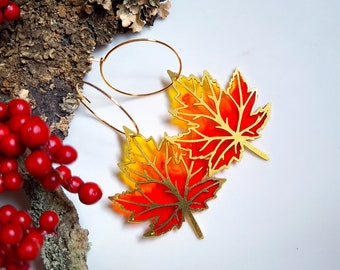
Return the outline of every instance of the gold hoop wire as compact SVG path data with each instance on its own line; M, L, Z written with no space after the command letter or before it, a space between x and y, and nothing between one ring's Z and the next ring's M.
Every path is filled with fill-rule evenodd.
M84 102L84 100L89 103L91 103L91 101L80 91L79 86L80 83L76 83L76 90L78 94L78 99L95 117L103 123L117 132L122 134L125 135L125 132L119 129L112 125L101 117L88 105ZM133 124L136 130L136 135L140 134L139 133L139 129L136 123L132 117L122 106L122 105L111 96L101 89L95 85L89 82L83 81L83 83L88 85L94 88L109 99L122 111L123 111Z
M166 43L155 39L144 38L140 38L138 39L134 39L123 42L117 45L110 50L104 57L100 58L99 63L100 61L100 74L105 83L112 89L117 92L125 95L132 96L148 96L156 94L161 92L165 90L173 84L173 80L177 80L180 76L182 71L182 61L179 55L175 49ZM179 63L179 69L177 73L175 78L171 80L170 84L169 84L162 88L152 92L137 94L129 92L126 92L115 87L108 81L104 74L103 69L103 65L109 56L116 50L121 47L131 43L135 43L136 42L151 42L159 44L164 46L171 50L175 55ZM93 59L95 60L93 61L99 61L97 60Z

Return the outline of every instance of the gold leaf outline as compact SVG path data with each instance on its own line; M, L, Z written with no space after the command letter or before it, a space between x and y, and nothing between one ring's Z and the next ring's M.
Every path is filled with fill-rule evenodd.
M195 82L201 85L201 86L207 81L210 91L214 92L213 84L219 91L218 95L214 95L213 102L214 100L215 107L219 109L222 93L228 95L235 104L239 111L239 115L243 115L245 106L254 95L254 105L257 100L257 88L248 88L248 84L237 67L229 81L229 86L224 90L221 89L217 81L210 75L208 71L204 71L201 81L198 77L191 75L187 77L182 76L174 82L169 91L175 91L176 94L170 93L170 99L172 94L175 99L181 106L168 111L176 118L187 123L187 132L173 137L166 138L183 149L184 149L179 142L194 143L200 141L207 141L204 147L214 140L220 140L222 144L224 140L229 140L233 141L223 153L234 147L240 145L241 148L239 158L233 156L228 163L216 169L211 160L216 154L217 150L220 147L217 146L214 151L207 154L194 156L192 150L193 149L188 149L191 159L209 159L209 166L211 170L209 174L210 176L224 169L227 169L233 161L240 161L243 156L244 148L246 148L265 160L269 159L268 155L248 142L254 140L262 136L259 132L265 127L269 119L271 111L271 104L269 103L262 107L258 108L255 112L251 112L251 115L264 114L251 126L255 125L265 117L266 118L261 127L257 130L259 134L253 137L247 137L235 141L235 134L240 131L236 132L230 128L227 122L223 121L218 109L214 111L207 105L203 98L196 95L196 86ZM180 111L190 107L181 100L181 92L177 88L178 83L200 102L193 105L202 105L216 118L198 114L192 119L196 120L201 117L209 118L218 124L222 128L232 135L231 136L215 137L212 138L203 134L199 130L200 124L184 118L181 115L185 116L190 114L181 113ZM241 101L242 108L239 106L230 93L231 88L235 78L239 81L237 83L240 93L240 97L242 97L242 92L240 80L240 76L248 89L246 92L250 94L246 102ZM197 134L203 138L199 140L183 140L179 138L192 134L192 132ZM186 87L181 81L183 78L191 82L193 88ZM238 121L238 126L241 123L242 117L240 117ZM251 127L249 127L241 132L242 134ZM173 79L172 72L168 72ZM223 154L219 156L223 159Z
M131 190L109 197L122 211L129 213L128 222L132 223L150 221L149 229L144 233L143 237L157 236L165 233L175 228L180 229L186 218L190 221L198 238L203 238L201 231L193 217L192 212L202 211L209 208L207 204L208 201L217 197L217 193L226 179L211 177L207 174L202 178L203 179L189 188L189 181L195 174L199 173L202 168L193 172L194 161L190 162L190 169L185 162L182 154L176 156L173 144L164 137L158 145L156 143L153 137L145 138L141 135L135 135L130 129L125 128L127 139L127 147L125 147L124 155L127 155L129 161L125 163L120 163L119 166L123 173L127 174L132 171L128 168L128 164L132 164L136 161L130 157L131 143L138 144L135 137L140 136L146 143L150 141L159 152L164 146L165 148L166 161L164 165L165 176L161 173L155 164L154 161L148 158L148 162L157 172L164 181L155 180L146 174L145 176L148 181L144 182L135 182L135 188ZM182 211L181 221L178 225L176 223L165 231L159 234L154 229L159 220L159 216L154 216L147 220L139 221L135 221L135 217L142 213L135 214L135 211L130 211L118 202L123 200L118 198L128 193L132 195L135 191L140 194L153 205L150 209L144 211L143 213L159 208L171 206L177 207L173 214L167 219L167 223L161 223L162 227L166 226L176 216L179 211ZM164 185L169 188L172 194L177 198L178 202L169 204L159 204L158 206L145 194L140 186L146 183L156 183ZM168 170L169 163L171 162L172 158L175 158L174 162L183 164L187 173L185 187L185 193L183 197L180 194L177 187L171 182ZM203 201L204 207L206 208L198 209L190 209L190 206L196 198L198 196L203 192L205 192L218 184L218 188L214 191L213 196ZM212 184L196 193L189 201L187 197L191 189L199 185L203 184L208 181L212 181ZM148 204L142 204L132 201L124 200L128 203L143 206L151 206ZM141 153L141 156L147 156L144 152L143 147L139 145L138 149ZM173 152L173 155L169 154L169 150ZM133 181L128 174L127 176L132 181ZM135 174L136 170L131 172Z

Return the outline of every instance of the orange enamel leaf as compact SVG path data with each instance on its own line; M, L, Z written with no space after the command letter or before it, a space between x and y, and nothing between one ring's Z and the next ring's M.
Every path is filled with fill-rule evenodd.
M256 99L256 89L248 89L247 84L240 72L236 70L231 78L228 89L221 90L216 80L213 79L208 72L205 72L201 80L194 76L186 77L182 76L177 80L173 84L169 89L170 104L172 108L170 111L174 117L173 122L183 129L188 131L175 137L169 138L173 143L178 144L181 148L189 150L191 159L209 159L210 174L212 174L226 168L234 161L240 161L245 147L266 160L270 158L263 152L253 146L249 141L257 139L261 136L259 131L263 129L269 117L272 105L268 104L254 112L253 109ZM173 74L169 72L170 76Z
M121 168L123 181L128 183L130 190L114 196L110 197L114 204L114 208L128 215L129 222L138 222L149 221L150 225L144 236L157 236L165 233L175 228L179 229L186 218L188 218L199 238L204 238L198 226L193 217L192 212L201 211L207 208L207 201L215 197L217 192L225 180L208 176L207 160L193 160L188 157L188 152L179 148L163 138L159 145L155 142L153 138L146 139L142 136L126 132L127 136L123 160L118 166Z

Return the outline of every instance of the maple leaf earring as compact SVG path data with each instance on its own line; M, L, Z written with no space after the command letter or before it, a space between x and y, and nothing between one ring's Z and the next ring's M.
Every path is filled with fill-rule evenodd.
M169 75L173 78L173 83L168 91L171 109L170 112L173 116L172 122L187 132L174 137L168 137L170 141L176 144L180 147L189 150L191 159L206 159L209 161L210 175L227 168L234 161L240 161L245 148L251 151L263 159L268 160L270 156L258 149L249 142L258 138L261 136L259 132L264 128L269 118L271 107L270 103L252 112L256 99L256 89L249 89L240 71L236 69L229 83L229 87L225 90L221 89L218 84L206 70L204 73L202 79L192 76L187 77L181 76L178 78L177 74L169 71Z
M226 180L222 178L208 176L209 169L207 160L191 160L188 151L177 147L164 138L158 144L152 137L146 138L140 134L137 124L124 108L113 98L100 88L88 82L83 82L107 97L127 115L135 127L136 133L123 126L123 130L118 129L98 115L87 103L92 103L82 93L77 84L76 89L79 96L79 101L98 119L103 123L114 130L126 136L122 161L119 165L123 182L129 187L128 191L108 197L113 203L115 211L128 216L128 222L150 221L150 225L144 237L159 236L175 228L180 229L185 219L189 222L198 238L203 240L203 234L192 213L208 209L207 201L216 197L217 192Z
M154 236L159 236L175 228L180 229L185 219L189 222L198 238L203 240L203 234L192 213L208 209L207 201L216 197L216 194L226 180L221 178L212 177L208 176L208 163L204 160L194 160L190 159L187 151L179 148L164 138L158 144L152 137L146 138L141 135L135 136L130 136L131 132L127 130L126 147L124 147L123 160L119 165L122 172L122 180L131 188L127 191L108 198L112 200L117 211L128 216L128 222L135 222L150 221L150 226L143 236L147 237Z
M150 226L143 236L148 237L161 235L175 228L179 229L186 219L191 225L199 240L203 238L203 234L193 216L193 212L204 210L208 208L207 201L216 197L217 192L226 180L221 178L212 177L214 174L228 168L233 161L239 161L246 148L265 160L270 157L249 142L260 137L260 132L267 123L272 106L268 104L252 112L256 99L256 90L249 89L240 71L236 69L226 90L221 90L217 82L206 70L201 80L195 76L185 77L180 74L182 67L181 59L175 50L167 44L160 41L148 39L138 39L125 42L111 49L105 57L100 59L100 72L103 79L110 88L122 94L132 96L147 96L162 92L167 89L171 108L170 112L173 116L172 122L180 127L184 132L172 137L165 134L158 144L153 137L145 138L140 134L136 123L123 107L118 102L105 92L91 83L83 82L99 91L107 97L124 112L135 126L136 133L125 127L121 131L103 119L84 102L89 102L81 93L77 85L80 102L102 122L116 131L126 136L122 161L118 164L121 171L121 178L130 190L109 197L117 211L127 216L129 222L150 221ZM123 91L113 86L107 79L103 71L103 65L112 52L124 45L137 42L150 42L163 45L175 54L179 63L179 73L168 72L171 78L171 83L157 90L144 93L133 93Z
M89 106L90 100L83 96L78 83L76 87L80 102L100 121L114 130L126 136L122 161L118 164L121 171L121 179L128 186L129 190L109 197L113 204L115 210L127 216L129 222L150 221L150 226L143 236L148 237L161 235L175 228L179 229L186 219L199 239L203 239L203 234L192 213L208 209L207 201L216 197L217 192L226 180L222 178L213 177L208 175L209 169L207 160L191 160L188 150L179 148L164 137L158 144L153 137L145 138L139 132L137 124L124 108L114 99L104 91L91 83L85 81L84 83L103 94L122 110L128 117L135 127L136 133L125 127L118 129L100 116ZM110 88L122 94L133 96L147 96L159 93L169 88L172 82L161 89L142 94L126 92L118 89L109 83L102 70L103 65L108 56L119 47L135 42L151 42L163 45L175 53L179 63L179 72L182 68L181 59L175 50L167 44L160 41L147 39L139 39L123 43L111 49L107 55L100 60L102 78ZM180 73L178 73L175 79L180 77Z

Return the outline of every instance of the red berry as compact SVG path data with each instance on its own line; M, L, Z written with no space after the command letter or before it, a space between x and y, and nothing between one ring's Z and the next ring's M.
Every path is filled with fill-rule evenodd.
M25 261L22 261L22 260L18 262L16 262L16 257L17 257L15 253L13 256L14 257L15 255L15 261L13 262L9 262L11 263L6 264L6 270L29 270L29 263Z
M23 236L23 231L19 225L13 224L6 224L1 228L0 233L0 242L4 244L16 244L20 242Z
M31 240L23 240L18 246L16 252L18 259L26 261L30 261L36 259L40 253L40 246L35 241Z
M5 190L16 190L20 189L23 185L23 179L20 173L15 171L13 172L9 172L3 175L3 183Z
M60 187L61 183L62 183L62 179L60 175L56 170L53 169L44 176L43 177L40 181L43 188L50 191L53 191Z
M54 158L55 158L55 162L62 164L69 164L73 162L77 159L77 152L72 146L68 145L62 145L58 150Z
M9 267L11 263L12 264L16 263L17 259L17 257L15 253L15 251L12 245L8 244L9 245L2 244L1 246L0 244L1 249L0 250L1 254L5 254L3 262L4 265L6 270L10 269L14 269Z
M0 173L5 174L9 172L16 171L18 171L19 165L17 160L13 158L5 158L0 161Z
M0 102L0 120L4 120L7 115L7 104L3 102ZM0 12L0 25L2 22L2 18L3 20L2 13L2 12Z
M7 106L7 110L9 117L14 117L12 116L23 114L29 116L31 115L31 107L29 103L26 100L18 98L19 99L14 99L8 102Z
M93 182L86 182L79 187L78 192L79 200L83 203L87 205L93 204L100 200L102 196L102 191L98 185L99 184L97 184Z
M27 240L31 240L35 242L41 247L42 247L44 240L44 238L40 232L36 229L32 229L34 228L30 229L28 233L26 234L24 239Z
M39 219L40 229L42 231L44 231L48 233L52 233L56 231L57 227L59 224L59 216L57 212L50 210L48 210L43 213L42 214Z
M0 140L6 135L10 133L10 130L6 124L2 123L0 123Z
M14 21L19 19L20 15L20 8L16 3L12 2L10 2L5 8L3 11L3 15L5 20L10 21Z
M46 144L48 142L50 135L50 131L49 127L44 120L43 120L38 116L33 116L25 122L21 128L20 132L21 138L23 142L27 147L31 148L35 148L42 145Z
M62 145L63 143L61 139L61 138L56 135L51 135L47 143L47 148L48 152L52 155L54 155L57 151Z
M7 124L10 130L14 133L18 133L23 125L30 117L30 116L23 114L19 115L16 115L12 117L8 120Z
M27 170L32 176L37 177L41 177L47 174L52 168L52 164L49 156L45 151L41 150L36 150L32 152L26 157L25 164L25 166Z
M3 177L4 176L0 175L0 193L5 191L5 188L3 182Z
M72 175L72 173L70 169L66 166L65 165L61 165L57 167L56 166L56 171L60 174L61 180L62 178L63 183L66 182L67 182L71 179Z
M14 215L17 211L17 209L13 206L9 204L5 205L4 204L1 208L0 206L0 224L6 224L8 222L12 215Z
M8 133L10 134L5 135L0 142L0 151L5 155L9 157L16 157L22 155L25 151L26 148L25 147L20 138L17 134L12 133Z
M78 193L79 189L80 186L84 184L83 180L79 177L77 176L73 176L67 181L63 181L62 186L68 191L72 193Z
M9 222L12 224L16 224L20 226L24 230L29 229L32 223L32 218L30 214L27 211L21 210L15 213L10 217Z
M0 9L2 9L6 7L9 3L9 0L0 0Z
M1 244L1 253L4 254L5 254L3 263L5 267L6 270L13 269L17 269L16 265L18 262L17 257L15 253L15 248L14 250L13 245L7 244L8 245L3 244L2 246Z

